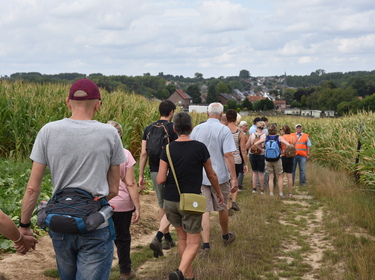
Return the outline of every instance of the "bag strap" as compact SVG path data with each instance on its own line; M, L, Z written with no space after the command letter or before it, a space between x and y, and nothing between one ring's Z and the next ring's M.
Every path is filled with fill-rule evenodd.
M169 164L173 174L176 184L180 197L181 195L181 194L180 190L179 185L175 171L173 163L170 155L169 144L166 147L166 153L168 158Z

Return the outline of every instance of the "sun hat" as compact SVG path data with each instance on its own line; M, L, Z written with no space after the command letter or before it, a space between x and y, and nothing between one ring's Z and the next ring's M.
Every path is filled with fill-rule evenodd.
M82 79L78 80L72 84L71 89L70 87L69 99L74 100L84 100L97 99L101 99L100 92L98 87L94 82L90 80L85 78L86 79Z

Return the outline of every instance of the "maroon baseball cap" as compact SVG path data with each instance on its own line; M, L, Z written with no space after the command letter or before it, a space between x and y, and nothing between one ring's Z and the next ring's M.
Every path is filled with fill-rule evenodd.
M80 79L73 83L70 89L69 98L69 99L74 100L84 100L97 99L101 99L101 98L98 86L92 81L88 79Z

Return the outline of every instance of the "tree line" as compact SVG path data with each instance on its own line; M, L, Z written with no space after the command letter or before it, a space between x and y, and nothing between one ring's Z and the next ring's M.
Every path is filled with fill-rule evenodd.
M145 73L141 76L110 75L106 76L100 73L94 73L89 75L78 73L43 74L36 72L15 73L2 78L12 81L22 80L26 82L41 83L63 83L67 84L81 78L90 78L100 86L109 92L121 90L142 95L148 98L166 99L177 89L181 89L191 96L194 104L202 104L202 93L207 95L206 104L217 101L219 93L231 93L234 88L244 92L252 92L267 91L278 99L285 99L288 106L305 109L334 110L339 115L360 110L375 111L375 71L356 71L344 73L339 72L327 73L321 68L308 75L300 76L283 75L270 77L252 77L248 70L243 69L235 76L203 78L203 74L197 72L192 78L179 75L166 74L159 72L157 76L153 76L149 73ZM246 99L238 105L234 100L229 101L228 108L238 108L250 110L274 110L274 104L268 100L263 100L252 103Z

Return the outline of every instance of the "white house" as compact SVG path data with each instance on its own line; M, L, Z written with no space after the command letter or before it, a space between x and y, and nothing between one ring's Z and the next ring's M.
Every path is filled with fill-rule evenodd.
M189 108L189 113L196 111L194 112L198 113L207 113L208 107L209 106L195 105L190 105Z

